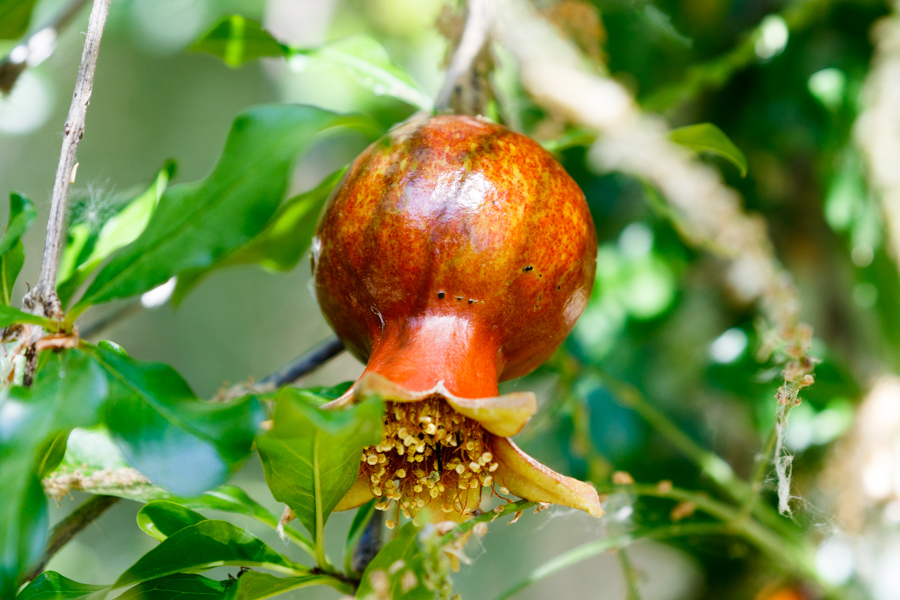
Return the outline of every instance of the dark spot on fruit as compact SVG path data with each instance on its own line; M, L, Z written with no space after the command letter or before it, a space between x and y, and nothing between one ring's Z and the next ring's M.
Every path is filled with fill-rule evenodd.
M439 299L443 299L445 296L445 292L441 291L439 292L438 293L438 297Z
M457 299L459 301L463 300L463 297L461 296L457 296L456 300Z
M561 289L561 285L558 284L557 286L557 290L560 290Z
M539 296L538 300L541 301L542 299L542 293L540 293Z
M533 270L534 267L531 265L524 267L523 270L525 272L527 272Z
M476 301L473 299L469 299L468 302L470 304L472 304Z

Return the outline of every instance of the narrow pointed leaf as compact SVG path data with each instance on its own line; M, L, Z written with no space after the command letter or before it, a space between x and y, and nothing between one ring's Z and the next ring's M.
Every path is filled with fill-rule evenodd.
M36 0L0 0L0 39L17 39L24 35L28 29Z
M374 498L359 508L355 514L347 535L344 552L344 567L346 572L352 572L353 555L356 547L366 527L374 515L376 501Z
M0 240L0 302L5 305L10 304L12 290L18 275L24 262L24 246L21 239L36 217L36 211L30 199L22 194L13 191L10 195L10 204L8 224L3 236Z
M281 202L294 160L322 131L339 126L360 123L360 118L345 116L311 106L293 105L265 105L249 109L235 120L219 162L207 178L199 182L174 186L165 192L147 227L135 241L121 250L100 272L72 311L76 315L90 305L143 293L188 270L207 268L246 243L263 229Z
M744 154L728 137L721 129L711 123L700 123L675 129L669 132L669 139L674 142L697 152L707 152L718 155L732 163L739 171L742 177L746 176L748 168L747 160Z
M53 571L44 571L17 595L15 600L102 600L105 596L109 586L86 584L71 580Z
M68 236L69 240L59 270L57 292L64 306L79 288L101 264L115 252L137 239L146 227L162 195L175 171L175 164L169 161L159 172L151 185L122 207L118 212L108 219L98 231L86 223L77 223L69 227Z
M259 264L270 271L286 271L293 268L310 246L319 214L333 188L346 170L342 169L326 178L314 189L291 198L282 205L261 233L242 247L238 249L210 268L186 272L178 277L176 289L173 295L173 301L176 305L207 275L220 268L245 264Z
M225 582L216 581L199 575L180 573L141 583L129 589L119 596L116 600L218 600L222 598L226 588Z
M156 483L181 496L197 495L222 483L250 452L254 434L263 417L263 410L256 398L248 396L231 402L202 402L179 375L168 365L138 361L104 348L90 348L91 356L105 371L110 383L110 399L105 406L104 421L129 463Z
M257 444L266 479L275 499L290 506L298 518L313 536L319 535L329 515L357 478L362 448L380 442L382 418L382 406L379 399L373 398L345 410L323 411L305 399L301 393L286 387L278 393L272 430L257 437Z
M237 67L247 62L264 57L287 56L288 49L280 43L256 21L240 15L231 15L225 17L191 47L191 51L205 52L220 58L231 67Z
M249 532L225 521L215 520L205 520L178 531L143 556L118 579L113 587L122 587L186 571L199 571L220 566L257 566L293 575L305 574L308 570L276 552Z
M168 537L186 527L200 522L207 519L203 515L174 502L165 500L157 500L149 503L142 507L138 513L137 520L139 527L146 533L159 541L163 541Z
M264 573L256 572L246 572L238 578L237 582L229 587L225 599L230 600L261 600L278 596L287 592L317 585L330 585L334 586L337 580L319 575L308 575L297 577L279 577ZM340 592L351 593L353 588L348 584L344 587L340 587Z

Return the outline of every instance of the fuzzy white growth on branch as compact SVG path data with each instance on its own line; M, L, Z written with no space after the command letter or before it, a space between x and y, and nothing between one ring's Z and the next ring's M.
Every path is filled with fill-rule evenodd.
M880 197L882 204L894 259L900 262L900 2L896 2L894 13L878 22L873 29L873 38L876 48L871 70L866 80L863 93L864 107L855 125L856 143L866 158L873 186Z
M799 390L812 383L813 360L807 355L812 331L798 321L800 304L789 275L777 261L763 219L743 212L739 195L725 185L716 171L700 162L689 151L667 140L667 124L662 119L642 113L627 90L617 82L591 69L569 42L563 39L549 23L537 17L528 5L520 0L503 0L496 3L492 21L494 38L511 52L518 63L522 84L537 102L573 122L596 130L600 135L590 154L595 165L606 170L617 170L648 182L658 189L677 211L676 224L692 243L709 247L728 260L726 278L730 288L741 300L758 302L776 341L767 350L781 349L790 361L784 369L784 383L778 391L777 419L779 430L775 458L780 510L789 512L790 457L786 456L782 442L789 410L799 402Z

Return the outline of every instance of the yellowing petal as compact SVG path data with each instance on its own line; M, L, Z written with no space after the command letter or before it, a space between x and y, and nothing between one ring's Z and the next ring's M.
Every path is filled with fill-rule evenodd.
M492 444L494 458L500 465L498 472L498 481L514 495L532 501L551 503L584 510L596 518L605 514L600 504L598 493L591 485L562 475L550 469L524 453L509 439L501 437L495 437Z
M457 412L480 423L485 430L498 436L507 437L518 434L529 420L537 411L537 403L535 395L530 392L517 392L495 397L474 399L461 398L453 396L447 396L446 401Z

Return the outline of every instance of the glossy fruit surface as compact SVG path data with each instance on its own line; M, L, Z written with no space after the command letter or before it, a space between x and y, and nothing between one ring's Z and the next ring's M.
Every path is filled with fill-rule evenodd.
M597 244L594 226L582 191L551 155L531 139L484 119L458 116L441 116L404 123L373 144L355 161L330 198L317 229L312 258L318 300L329 323L355 356L367 363L367 372L377 373L412 392L433 389L440 381L449 393L470 399L497 395L497 382L527 374L545 360L569 333L586 304L593 285Z

